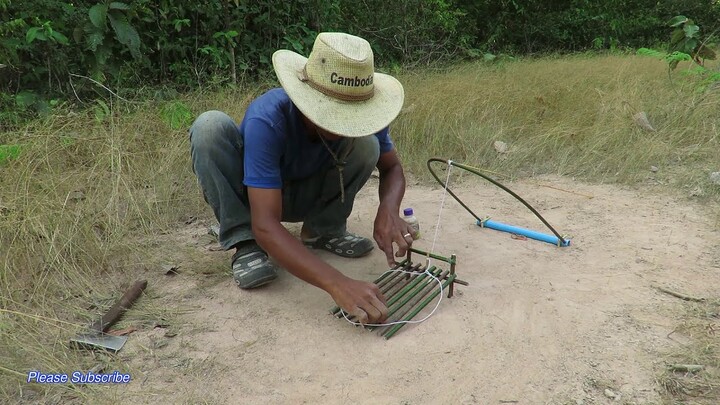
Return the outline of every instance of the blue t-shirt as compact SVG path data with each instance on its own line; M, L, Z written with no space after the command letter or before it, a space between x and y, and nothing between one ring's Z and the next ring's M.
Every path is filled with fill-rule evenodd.
M284 182L306 178L319 171L329 169L335 162L323 143L318 140L311 141L303 122L299 111L282 88L275 88L263 94L250 104L239 127L244 141L244 177L243 182L246 186L258 188L281 189ZM378 138L381 154L394 149L389 134L389 129L385 128L374 135ZM326 142L336 155L341 153L342 140Z

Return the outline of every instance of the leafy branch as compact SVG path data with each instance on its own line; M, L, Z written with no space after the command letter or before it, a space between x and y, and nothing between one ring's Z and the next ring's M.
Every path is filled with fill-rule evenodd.
M670 68L674 70L681 61L685 61L694 60L699 66L704 66L704 60L712 60L716 59L716 53L706 45L711 36L706 41L701 41L700 36L700 27L692 20L683 15L679 15L671 19L668 24L671 28L675 28L671 35L670 46L670 54L667 58Z

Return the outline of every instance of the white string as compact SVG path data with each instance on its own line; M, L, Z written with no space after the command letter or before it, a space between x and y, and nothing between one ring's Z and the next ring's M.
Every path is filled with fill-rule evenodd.
M450 175L452 164L452 160L448 160L448 165L446 181L445 181L443 194L438 215L435 232L431 248L427 253L426 260L426 269L429 265L430 261L430 253L434 252L435 246L439 231L441 220L441 216L444 206L445 201L447 194Z
M443 288L441 280L429 272L430 259L430 253L434 252L435 244L437 239L440 226L441 216L447 194L448 186L452 164L452 160L448 160L448 165L446 181L445 182L443 195L441 201L436 227L431 248L427 253L425 269L423 273L412 272L400 269L390 269L384 272L381 277L388 273L397 272L408 274L426 274L437 282L439 286L439 298L433 310L426 316L422 319L419 320L397 321L379 324L364 324L350 320L346 311L342 309L340 311L346 321L356 326L364 326L379 327L396 325L401 324L414 324L421 323L433 316L437 309L438 309L443 297Z

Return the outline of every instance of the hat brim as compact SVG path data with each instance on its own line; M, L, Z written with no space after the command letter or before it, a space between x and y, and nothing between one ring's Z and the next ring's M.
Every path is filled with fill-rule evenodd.
M403 105L404 99L404 92L402 84L392 76L374 72L374 95L370 99L363 101L343 101L324 94L316 90L306 83L300 80L299 74L303 69L307 61L305 57L289 50L278 50L273 55L272 59L275 72L281 85L297 108L312 122L322 128L334 134L346 137L361 137L376 133L388 126L398 115Z

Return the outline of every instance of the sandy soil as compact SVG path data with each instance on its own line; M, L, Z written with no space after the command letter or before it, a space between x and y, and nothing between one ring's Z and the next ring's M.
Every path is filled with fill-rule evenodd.
M230 403L489 404L561 404L658 403L660 399L655 379L664 366L662 355L685 341L673 333L682 302L655 289L661 286L697 296L714 296L720 283L719 234L701 208L685 200L662 196L650 189L632 190L610 186L581 184L565 178L547 177L508 185L537 208L561 233L573 236L571 247L560 248L546 243L513 239L509 234L476 227L471 216L449 197L444 207L434 253L459 255L458 275L471 285L458 288L455 298L443 300L436 314L423 324L406 326L389 341L328 315L333 303L325 292L305 284L284 271L274 284L256 291L241 291L223 271L229 264L230 253L214 251L205 234L211 218L191 224L173 236L179 252L188 247L200 255L189 256L176 277L162 277L149 288L173 305L193 309L180 316L181 325L134 332L121 355L133 370L133 384L107 389L127 403ZM503 222L543 231L542 225L522 205L491 186L470 178L456 191L478 214ZM409 185L404 205L414 207L424 235L414 246L425 250L431 247L443 189ZM368 258L347 260L322 252L318 254L352 277L371 281L384 271L384 256L377 248ZM352 231L370 236L375 207L377 180L372 180L359 196L349 226ZM297 235L300 226L293 224L288 227ZM571 192L540 186L551 185Z

